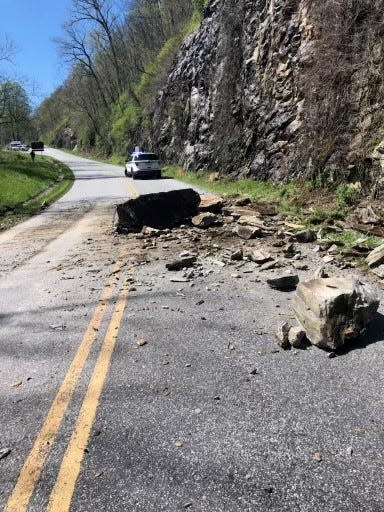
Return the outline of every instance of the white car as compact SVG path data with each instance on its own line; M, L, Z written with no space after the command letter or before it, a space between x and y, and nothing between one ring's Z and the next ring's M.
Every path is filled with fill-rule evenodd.
M139 152L133 152L130 160L126 161L125 166L125 175L134 179L141 178L161 178L161 170L158 157L155 153Z
M11 141L8 146L8 150L13 151L20 151L21 149L22 144L21 141Z

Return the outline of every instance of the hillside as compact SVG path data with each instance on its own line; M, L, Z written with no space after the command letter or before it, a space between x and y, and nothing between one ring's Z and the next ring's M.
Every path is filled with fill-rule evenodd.
M193 10L179 9L179 19L172 18L172 28L149 49L144 51L145 57L133 76L124 76L122 89L115 100L104 95L107 106L87 105L86 92L91 90L88 83L75 108L73 99L85 82L74 73L54 98L54 103L63 103L63 97L70 95L52 127L52 118L42 130L56 145L94 150L105 155L124 154L138 140L159 151L163 158L191 170L203 169L239 177L250 177L284 182L305 178L321 185L346 181L375 182L375 192L379 192L381 171L380 152L375 151L383 137L384 52L382 34L384 15L379 1L363 0L335 2L331 0L210 0L203 10L203 2ZM48 101L40 109L39 116L47 118L45 111ZM201 26L195 15L202 11ZM133 23L135 10L126 23Z

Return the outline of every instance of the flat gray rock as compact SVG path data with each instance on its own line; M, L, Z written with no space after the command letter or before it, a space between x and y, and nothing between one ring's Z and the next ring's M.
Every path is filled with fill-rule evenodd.
M234 231L234 233L238 235L239 237L247 240L263 236L263 232L260 228L256 227L249 226L243 225L237 225Z
M370 252L366 259L366 262L370 268L378 266L384 263L384 244L381 245Z

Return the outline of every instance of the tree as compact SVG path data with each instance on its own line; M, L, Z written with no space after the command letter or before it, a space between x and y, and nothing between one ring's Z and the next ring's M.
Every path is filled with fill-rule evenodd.
M12 57L16 52L17 48L15 44L10 38L6 36L4 42L0 44L0 61L10 61Z
M110 101L115 102L122 93L124 88L123 71L124 64L121 58L121 43L122 39L117 37L119 33L120 19L110 0L72 0L72 15L64 25L65 37L59 41L61 53L74 65L79 65L93 78L96 87L105 105ZM107 63L109 73L108 82L102 79L100 66L102 62Z
M78 139L79 147L94 148L106 154L123 146L130 132L148 116L148 110L156 92L163 84L174 55L195 11L192 0L71 0L71 14L63 26L64 36L57 40L61 53L72 65L71 73L65 83L37 110L36 121L45 135L51 140L55 140L54 134L60 134L69 127ZM57 140L64 140L59 136Z
M26 137L29 137L32 131L31 110L27 94L23 87L18 82L6 81L0 85L0 136L2 144L9 142L9 140L21 140Z

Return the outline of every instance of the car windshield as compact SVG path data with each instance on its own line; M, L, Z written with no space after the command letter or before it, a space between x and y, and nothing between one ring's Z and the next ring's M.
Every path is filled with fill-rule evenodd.
M156 154L150 153L140 153L142 154L135 155L134 159L137 161L156 161L158 160L158 156Z

